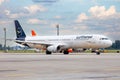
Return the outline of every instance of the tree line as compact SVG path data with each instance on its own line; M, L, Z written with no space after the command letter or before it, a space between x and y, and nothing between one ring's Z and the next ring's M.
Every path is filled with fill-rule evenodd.
M112 45L112 46L107 49L120 49L120 40L115 40L115 41Z

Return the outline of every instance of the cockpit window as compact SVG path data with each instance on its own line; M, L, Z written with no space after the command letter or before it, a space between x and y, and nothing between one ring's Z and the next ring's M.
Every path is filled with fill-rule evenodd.
M100 40L108 40L108 38L100 38Z

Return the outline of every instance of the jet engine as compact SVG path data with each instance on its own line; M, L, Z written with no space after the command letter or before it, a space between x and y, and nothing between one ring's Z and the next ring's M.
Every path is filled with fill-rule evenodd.
M47 49L49 52L58 52L56 51L60 50L60 46L56 45L52 45L54 46L48 46Z

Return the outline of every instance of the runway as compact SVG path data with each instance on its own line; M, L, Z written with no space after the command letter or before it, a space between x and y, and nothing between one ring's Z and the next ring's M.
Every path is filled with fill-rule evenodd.
M85 53L76 54L72 53L69 55L58 54L48 55L36 53L35 54L15 53L17 54L5 53L0 53L0 80L120 80L120 54L118 53L106 53L99 55L94 54L90 53L85 54Z

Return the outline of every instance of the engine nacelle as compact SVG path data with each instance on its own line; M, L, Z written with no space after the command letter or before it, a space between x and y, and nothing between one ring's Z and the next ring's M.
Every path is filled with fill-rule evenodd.
M60 50L60 46L56 45L51 46L47 47L47 50L51 52L58 52L56 51Z

